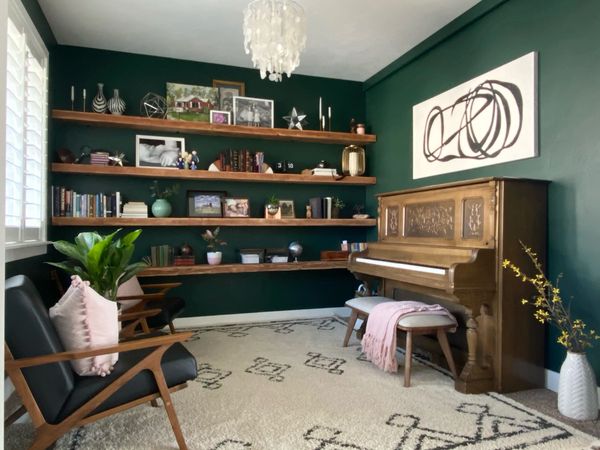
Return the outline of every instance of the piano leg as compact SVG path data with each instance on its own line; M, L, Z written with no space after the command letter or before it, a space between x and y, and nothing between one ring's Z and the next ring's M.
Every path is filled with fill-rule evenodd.
M487 340L492 330L488 329L493 322L489 313L489 309L486 305L482 305L480 312L480 317L473 318L472 311L468 311L467 329L466 334L468 349L468 359L459 377L455 383L455 388L459 391L465 393L480 393L494 390L494 374L490 356L487 352L491 350L488 346Z

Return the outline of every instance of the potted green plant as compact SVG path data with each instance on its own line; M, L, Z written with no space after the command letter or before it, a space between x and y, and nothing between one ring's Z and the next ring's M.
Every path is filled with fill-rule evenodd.
M345 203L338 197L334 197L332 201L332 206L331 217L334 218L339 218L340 212L340 211L346 207Z
M270 198L267 201L266 205L267 213L270 215L276 215L279 210L280 206L278 197L274 194L272 194Z
M555 327L560 333L556 342L565 347L568 352L560 370L558 393L558 409L561 414L576 420L595 420L598 416L598 402L597 387L594 372L587 359L585 351L592 347L593 343L600 338L597 332L590 328L580 319L575 319L571 317L569 305L564 303L558 286L562 273L558 277L556 283L549 281L546 276L535 252L520 241L522 248L533 264L535 271L534 275L529 275L508 259L503 260L503 268L512 271L516 277L525 283L530 283L536 292L531 299L521 298L522 305L531 304L534 308L533 314L536 320L542 324L549 324Z
M217 265L221 263L222 259L222 252L219 250L221 246L227 245L227 242L219 239L220 227L218 227L212 232L209 228L201 235L206 243L207 249L207 258L208 264L213 265Z
M107 299L116 302L118 287L149 265L145 262L130 263L135 248L134 243L139 236L142 230L135 230L119 238L114 237L121 231L121 228L108 235L101 235L96 232L86 232L76 235L74 243L63 241L56 241L52 243L56 250L70 258L62 262L51 262L47 263L63 270L72 275L77 275L83 280L89 281L91 288Z
M366 219L370 216L364 212L364 205L360 204L356 204L353 208L354 209L354 213L352 217L355 219Z
M171 197L177 193L179 189L178 183L170 187L161 188L157 180L154 180L152 185L150 186L151 196L155 200L151 207L152 212L155 217L166 217L170 216L172 209L171 205L168 200Z

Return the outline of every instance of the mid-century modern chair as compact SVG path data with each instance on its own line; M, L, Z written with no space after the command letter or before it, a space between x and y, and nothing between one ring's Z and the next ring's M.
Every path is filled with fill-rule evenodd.
M180 344L190 337L192 333L180 333L148 337L124 342L114 346L90 350L65 351L49 318L48 312L36 288L27 277L20 275L5 280L5 307L6 324L5 339L5 368L24 406L5 421L11 423L26 411L31 417L36 433L31 449L45 449L72 428L84 425L135 406L162 398L171 425L180 450L187 448L172 402L170 394L187 386L187 382L197 377L196 359ZM94 376L81 377L74 373L68 361L119 351L119 358L112 373L106 377Z

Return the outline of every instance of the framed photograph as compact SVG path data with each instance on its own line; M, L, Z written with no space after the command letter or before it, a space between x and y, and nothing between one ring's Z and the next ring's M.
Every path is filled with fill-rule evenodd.
M249 198L224 198L223 203L224 217L250 217Z
M228 81L222 80L213 80L212 85L219 90L219 108L224 111L229 111L230 113L233 109L233 96L245 96L245 83L241 82Z
M231 113L227 111L211 110L210 113L210 123L213 124L224 124L229 125L231 122Z
M167 83L167 119L194 121L209 122L210 117L209 114L211 110L219 108L219 93L218 88L203 86L189 85L174 83Z
M144 135L136 135L136 167L156 167L160 168L169 167L177 167L177 159L180 153L185 150L185 138L164 137Z
M281 217L282 219L291 218L295 218L294 204L294 200L280 200L279 203L280 208L281 212Z
M270 128L274 128L274 101L272 100L247 97L233 96L233 109L234 125L240 125Z
M187 192L187 197L188 217L223 217L222 208L222 202L226 193L221 191L196 191L192 190Z

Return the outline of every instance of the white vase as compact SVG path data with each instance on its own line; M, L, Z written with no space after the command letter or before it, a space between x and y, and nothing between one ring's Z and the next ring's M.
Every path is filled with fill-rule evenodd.
M567 352L567 356L561 367L560 373L558 395L558 408L560 413L567 417L578 420L595 420L598 416L598 396L595 375L588 361L585 353L581 353Z
M208 264L213 265L217 265L221 263L222 257L222 252L218 251L216 252L207 252L207 256Z

